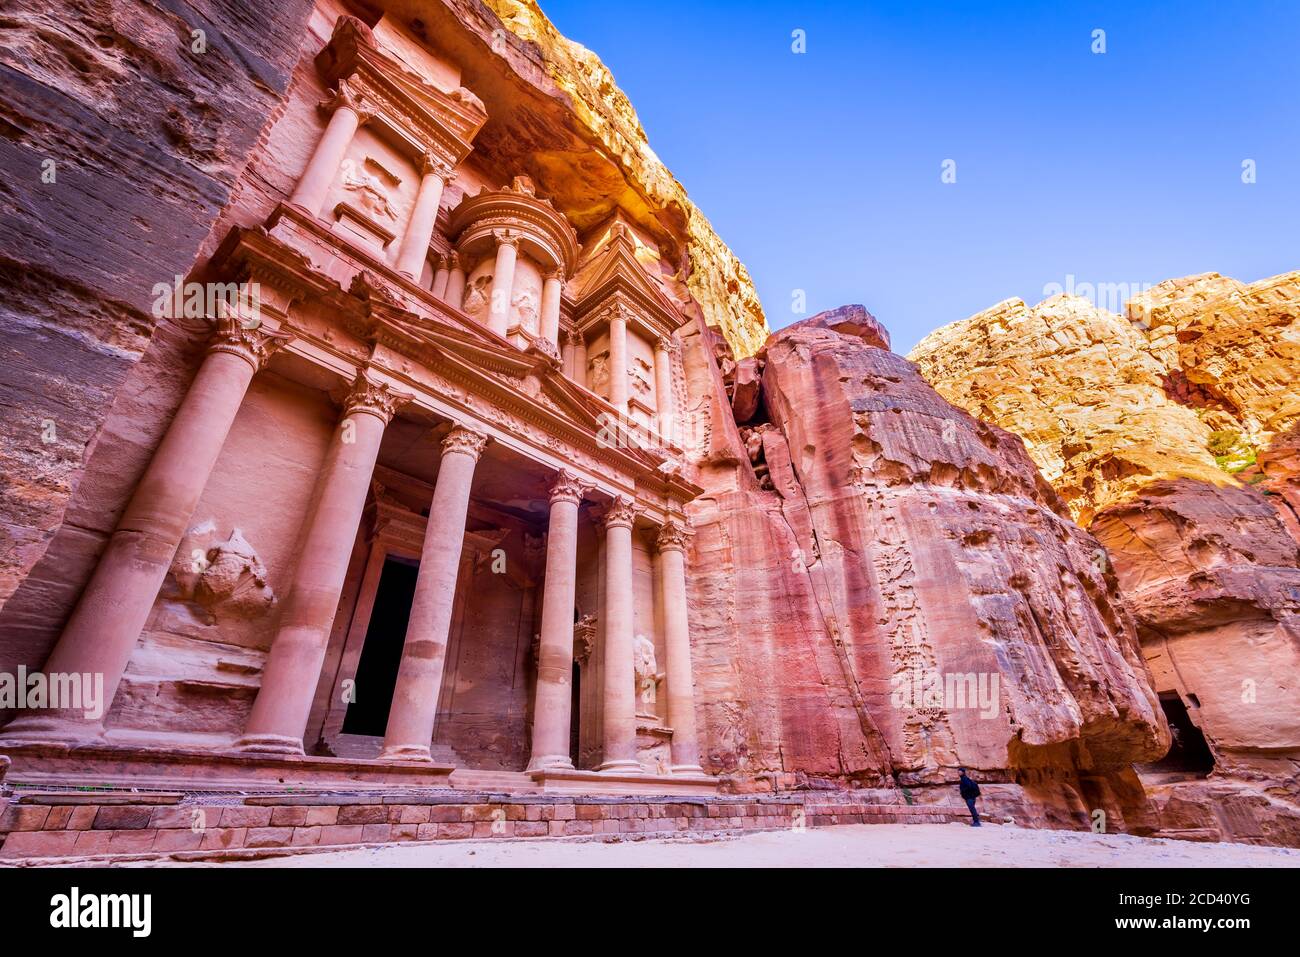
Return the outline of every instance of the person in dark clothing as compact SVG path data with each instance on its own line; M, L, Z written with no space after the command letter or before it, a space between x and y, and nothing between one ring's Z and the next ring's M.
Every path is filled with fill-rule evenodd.
M969 809L972 819L972 826L980 827L980 819L975 803L980 794L979 785L968 776L965 768L959 768L959 792Z

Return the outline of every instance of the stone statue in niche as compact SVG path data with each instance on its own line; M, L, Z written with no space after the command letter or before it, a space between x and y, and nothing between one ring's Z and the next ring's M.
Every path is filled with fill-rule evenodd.
M654 716L657 699L657 690L664 677L664 673L658 671L657 660L654 645L644 634L637 634L634 644L634 663L639 712Z
M462 311L471 316L477 316L487 310L491 292L492 275L485 275L477 278L470 285L465 295L462 307Z
M593 392L600 395L606 394L610 380L609 361L608 352L601 352L591 357L588 364L588 388Z
M172 574L182 598L201 608L207 624L215 624L219 618L229 617L251 619L265 614L277 601L269 585L267 569L240 529L235 528L224 542L211 544L216 532L215 523L208 521L190 529L182 542L172 566Z
M633 360L633 367L630 371L630 381L633 391L639 395L648 397L651 391L650 378L651 374L651 367L643 358L637 357Z
M358 208L389 220L396 220L396 213L388 198L387 190L379 177L358 166L354 159L348 158L341 164L342 184L344 189L355 194Z
M536 335L539 331L538 324L538 307L536 297L531 290L524 289L519 291L514 297L511 304L518 318L519 325L526 331L532 335Z

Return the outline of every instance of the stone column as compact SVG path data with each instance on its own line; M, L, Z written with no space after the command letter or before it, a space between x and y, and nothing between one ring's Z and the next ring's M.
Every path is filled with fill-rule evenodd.
M103 675L101 714L88 718L83 709L49 709L20 714L5 728L5 737L38 740L82 741L99 737L103 731L103 720L245 395L249 383L271 354L292 337L263 327L245 328L237 317L220 319L204 360L132 496L89 581L43 669L47 673Z
M461 310L463 307L466 282L466 275L459 254L453 251L448 257L449 272L445 295L442 300L457 310Z
M411 398L370 377L365 371L359 373L345 402L341 422L318 476L314 507L307 519L294 575L280 618L279 626L262 673L261 685L244 733L235 746L248 751L303 754L303 737L384 430L396 410Z
M632 528L635 520L634 504L630 498L618 497L611 506L606 516L605 569L605 623L603 709L603 760L598 770L610 773L641 773L636 751L636 737L634 647L634 613Z
M446 437L423 542L421 560L401 660L393 694L381 758L397 760L431 760L430 749L442 681L474 470L489 437L458 425Z
M341 163L358 129L369 117L361 109L357 98L348 87L346 80L340 80L332 99L321 104L320 109L331 111L329 123L291 197L289 202L316 217L320 215L327 193L337 174Z
M517 251L518 237L511 235L507 230L494 235L497 241L496 257L489 303L488 327L503 337L508 333Z
M432 284L431 291L434 297L441 301L445 301L450 272L449 265L449 256L439 256Z
M673 730L672 745L672 773L677 774L704 774L700 764L693 695L693 674L690 657L685 568L686 532L680 524L670 521L661 527L656 541L658 568L664 617L667 689L668 723Z
M617 409L620 416L626 416L628 410L627 341L626 319L622 310L617 308L610 314L609 325L609 401Z
M579 505L589 488L568 472L562 470L552 488L551 495L531 753L528 770L551 768L571 769L573 765L569 750L571 723L573 649L578 521Z
M559 334L561 301L564 277L563 267L557 267L546 275L543 287L540 308L540 335L558 348L560 347Z
M425 154L420 165L422 177L416 200L405 230L396 263L398 271L416 280L420 278L434 229L440 201L445 184L452 174L452 166L430 154Z
M660 338L656 344L654 358L655 369L658 430L664 437L672 437L674 414L670 341L666 338Z

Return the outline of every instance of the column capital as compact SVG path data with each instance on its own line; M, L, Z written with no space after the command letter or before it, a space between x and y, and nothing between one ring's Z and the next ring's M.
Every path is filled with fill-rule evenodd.
M656 341L656 349L663 351L666 354L671 355L675 350L677 346L677 340L671 336L661 336Z
M592 486L566 470L560 470L551 488L550 502L553 504L559 501L567 501L576 504L580 504L584 496L591 490Z
M363 107L361 97L350 85L347 79L340 79L334 89L330 90L328 98L318 103L318 109L328 114L332 114L341 107L349 108L358 115L360 125L364 125L374 117L374 112Z
M566 278L564 264L559 264L544 273L544 279L557 281L563 284Z
M604 525L606 529L621 527L632 528L637 514L637 510L634 500L626 496L619 495L607 507L604 518Z
M660 552L673 551L684 551L690 534L684 525L674 520L669 520L660 526L655 538L656 549Z
M564 330L565 342L571 345L585 344L585 338L581 331L575 328L569 328Z
M462 267L462 263L460 255L457 251L453 250L444 257L449 270L454 270Z
M419 168L422 176L437 175L445 184L450 181L455 168L453 163L431 151L427 151L420 156Z
M492 231L492 236L498 247L507 246L517 248L520 240L520 235L516 232L506 229Z
M252 326L239 316L225 316L216 321L216 331L207 349L208 354L223 352L238 356L248 362L255 372L259 371L274 352L294 338L291 334L269 329L258 322Z
M485 434L457 424L443 440L441 444L444 455L454 452L467 454L477 461L491 439Z
M378 417L387 425L397 410L412 400L412 395L394 389L387 383L373 377L369 370L363 368L358 373L351 390L344 401L344 416L363 413Z

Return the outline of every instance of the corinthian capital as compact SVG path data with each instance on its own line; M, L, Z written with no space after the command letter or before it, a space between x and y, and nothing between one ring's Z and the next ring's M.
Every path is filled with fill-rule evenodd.
M389 384L374 378L368 371L363 369L358 374L348 395L344 401L344 416L362 413L376 416L387 424L398 409L410 401L414 397L409 394L393 389Z
M328 115L332 115L338 108L343 107L351 109L358 114L362 126L371 119L374 114L363 108L361 95L351 87L347 79L340 79L335 89L329 91L329 98L319 103L318 108Z
M450 181L454 171L454 164L432 152L427 152L422 155L420 163L421 176L433 174L438 176L445 184Z
M455 426L442 442L443 455L455 452L472 456L477 461L490 440L487 435L463 426Z
M587 492L591 490L592 486L584 482L574 475L566 470L560 470L551 489L550 502L553 504L560 501L566 501L579 504Z
M634 524L637 512L634 501L630 498L625 496L618 496L607 508L604 521L606 529L617 527L626 527L630 529Z
M661 552L673 550L684 551L689 534L683 525L675 521L671 520L660 526L655 542L657 550Z
M250 363L255 372L259 371L274 352L293 338L290 334L272 330L260 324L251 327L242 317L232 315L217 319L217 329L208 347L208 353L224 352L236 355Z

